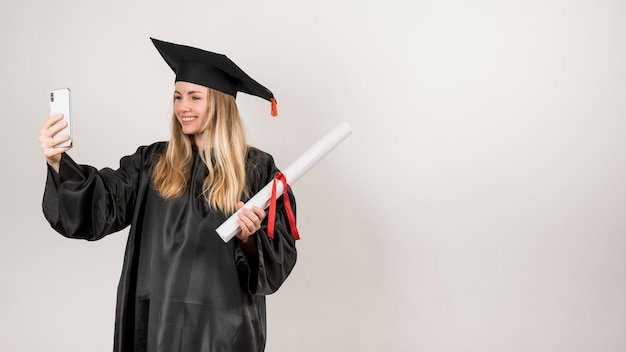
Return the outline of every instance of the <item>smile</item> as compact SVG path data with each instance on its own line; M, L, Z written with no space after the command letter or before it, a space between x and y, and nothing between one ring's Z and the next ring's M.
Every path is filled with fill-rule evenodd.
M187 123L185 122L190 122L196 119L196 117L183 117L182 116L181 121Z

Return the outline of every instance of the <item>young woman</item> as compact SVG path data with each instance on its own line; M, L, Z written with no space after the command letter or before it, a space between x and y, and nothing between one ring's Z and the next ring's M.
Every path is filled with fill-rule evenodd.
M95 240L130 226L129 234L118 292L115 330L114 351L263 351L266 339L265 295L275 292L290 274L296 262L295 235L289 225L296 219L289 216L283 202L277 202L273 239L268 238L266 213L262 208L242 209L238 216L239 232L234 239L226 243L214 231L221 223L243 206L244 202L273 179L278 170L269 154L247 145L234 97L240 91L270 100L275 113L275 101L271 92L248 76L225 56L195 48L151 39L158 50L176 74L171 140L137 148L134 154L121 158L118 170L106 168L99 170L87 165L77 165L66 152L72 147L54 147L68 138L57 133L64 127L60 115L50 116L40 131L40 142L48 164L48 173L43 200L44 215L54 229L66 237ZM289 190L291 209L295 214L295 199Z

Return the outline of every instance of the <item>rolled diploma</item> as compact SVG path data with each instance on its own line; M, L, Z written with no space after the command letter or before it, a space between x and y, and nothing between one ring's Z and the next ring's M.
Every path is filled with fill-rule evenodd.
M289 166L282 171L288 184L293 185L306 173L339 144L351 133L351 129L348 123L344 121L339 124L330 131L314 144ZM249 208L256 206L266 209L269 205L272 191L273 181L271 181L265 186L248 201L245 203L244 207ZM237 221L239 210L216 229L221 238L226 242L233 238L239 230L239 226ZM276 182L276 189L277 198L283 195L283 182Z

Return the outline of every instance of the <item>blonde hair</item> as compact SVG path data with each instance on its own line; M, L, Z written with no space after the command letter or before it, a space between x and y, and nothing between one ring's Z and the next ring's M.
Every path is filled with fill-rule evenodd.
M200 146L198 151L202 160L208 169L208 174L203 183L203 194L210 207L221 211L227 215L235 213L237 204L241 198L248 195L245 166L247 147L244 128L233 96L208 88L207 98L209 103L208 118L202 133ZM191 173L194 137L184 134L175 114L172 115L172 134L166 150L160 157L154 168L152 179L155 188L163 199L170 199L182 196L189 188Z

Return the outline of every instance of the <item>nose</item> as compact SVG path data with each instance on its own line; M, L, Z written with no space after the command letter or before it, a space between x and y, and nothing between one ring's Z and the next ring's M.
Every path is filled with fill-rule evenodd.
M177 105L178 109L179 110L185 112L190 111L190 107L187 101L188 100L182 99L180 100L179 100Z

